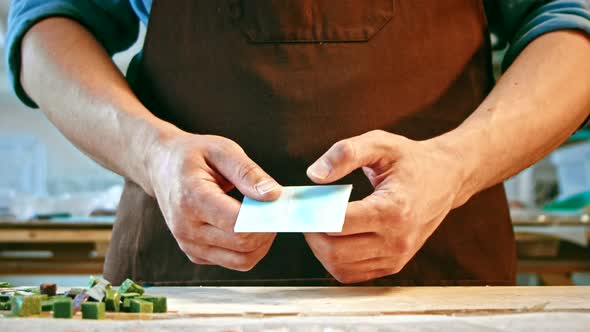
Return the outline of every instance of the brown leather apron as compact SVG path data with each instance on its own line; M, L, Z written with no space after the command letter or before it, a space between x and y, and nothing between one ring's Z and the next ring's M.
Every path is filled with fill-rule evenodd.
M493 86L485 13L480 0L195 0L157 1L153 4L142 58L129 79L139 98L156 115L190 132L225 136L239 143L251 158L283 185L310 185L305 169L335 142L378 128L417 140L428 139L456 128L478 105ZM239 272L213 266L196 266L186 258L167 228L156 201L128 180L122 197L105 266L105 276L116 284L128 277L146 284L167 285L337 285L313 255L301 234L279 234L267 256L250 272ZM374 285L509 285L515 282L515 257L514 238L502 184L475 195L466 205L452 211L422 248L400 273L370 282ZM371 193L371 186L359 170L340 182L354 184L353 199L359 199Z

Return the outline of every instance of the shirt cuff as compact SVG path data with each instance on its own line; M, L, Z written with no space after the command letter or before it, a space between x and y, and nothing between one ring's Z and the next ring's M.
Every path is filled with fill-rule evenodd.
M8 70L9 80L18 98L26 105L32 108L38 108L37 104L30 98L24 90L20 82L21 56L21 44L24 35L32 26L45 18L59 16L71 18L79 22L81 21L81 15L75 7L63 1L58 7L53 1L29 10L21 15L15 22L10 22L10 28L7 33L5 45L5 59Z
M33 25L46 18L53 17L67 17L85 26L103 46L110 56L131 46L137 37L139 28L138 19L128 2L122 1L110 2L102 0L98 1L47 0L27 1L13 1L10 8L5 46L5 59L11 85L17 96L26 105L33 108L38 108L36 104L26 93L21 85L20 79L21 61L21 44L24 35Z
M538 37L546 33L554 31L572 29L584 32L590 36L590 2L586 0L582 1L569 0L571 1L556 1L540 7L527 16L511 42L511 44L504 57L502 65L503 70L507 69L528 44Z

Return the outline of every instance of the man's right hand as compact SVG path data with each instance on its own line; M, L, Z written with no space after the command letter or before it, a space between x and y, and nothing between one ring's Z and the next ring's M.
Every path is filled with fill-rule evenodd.
M181 249L191 261L197 264L217 265L240 271L247 271L253 268L266 254L270 248L276 233L234 233L234 227L241 203L226 194L235 186L244 195L257 200L275 200L281 195L281 186L248 157L240 146L231 140L219 136L199 135L183 133L157 143L149 150L148 169L152 189L167 224Z

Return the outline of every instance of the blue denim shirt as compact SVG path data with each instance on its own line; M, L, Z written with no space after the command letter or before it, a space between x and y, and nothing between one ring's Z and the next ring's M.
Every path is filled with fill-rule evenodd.
M63 16L76 20L88 28L111 55L124 50L131 46L137 38L139 27L139 20L147 26L152 0L13 0L9 12L5 52L5 57L14 91L25 104L31 107L37 106L26 94L19 82L21 39L28 29L37 22L50 16ZM505 38L511 43L505 56L503 66L507 68L523 49L535 38L545 33L561 29L577 29L590 34L590 0L484 0L489 22L496 22Z

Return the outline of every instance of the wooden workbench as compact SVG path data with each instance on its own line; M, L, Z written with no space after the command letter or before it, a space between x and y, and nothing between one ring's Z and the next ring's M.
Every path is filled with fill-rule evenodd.
M588 244L590 240L590 214L552 214L541 211L529 210L512 210L511 215L516 237L518 260L518 273L533 273L538 275L541 283L547 285L574 285L571 278L573 273L577 272L590 273L590 251ZM574 233L574 238L585 240L575 245L569 241L560 241L558 234L565 232L570 236Z
M51 220L12 221L8 220L0 220L0 275L31 274L101 274L105 255L111 235L114 216L106 221L88 220L71 220L67 221ZM518 273L533 273L539 275L541 283L548 285L572 285L571 275L575 272L590 272L590 250L585 250L566 245L560 246L559 239L537 234L527 234L527 228L536 228L558 229L564 227L575 228L576 233L585 234L590 240L590 215L552 215L537 211L517 210L512 213L513 223L517 231L516 238L519 257L518 266ZM26 254L30 251L45 251L49 255L39 257ZM11 251L25 254L21 256L5 256L1 253Z
M42 220L20 221L0 220L0 252L15 252L23 255L5 257L4 255L0 255L0 275L6 274L102 274L104 259L112 231L113 221L62 221ZM33 256L26 254L30 252L38 252L47 253L47 255Z
M0 318L0 331L50 331L54 330L87 331L150 331L154 330L219 331L401 331L409 330L416 331L448 330L459 331L551 331L556 330L587 331L590 324L590 287L433 287L411 288L398 287L386 288L367 287L307 288L201 288L197 287L177 288L148 288L147 293L168 296L170 313L164 314L110 314L105 321L64 320L44 318Z

